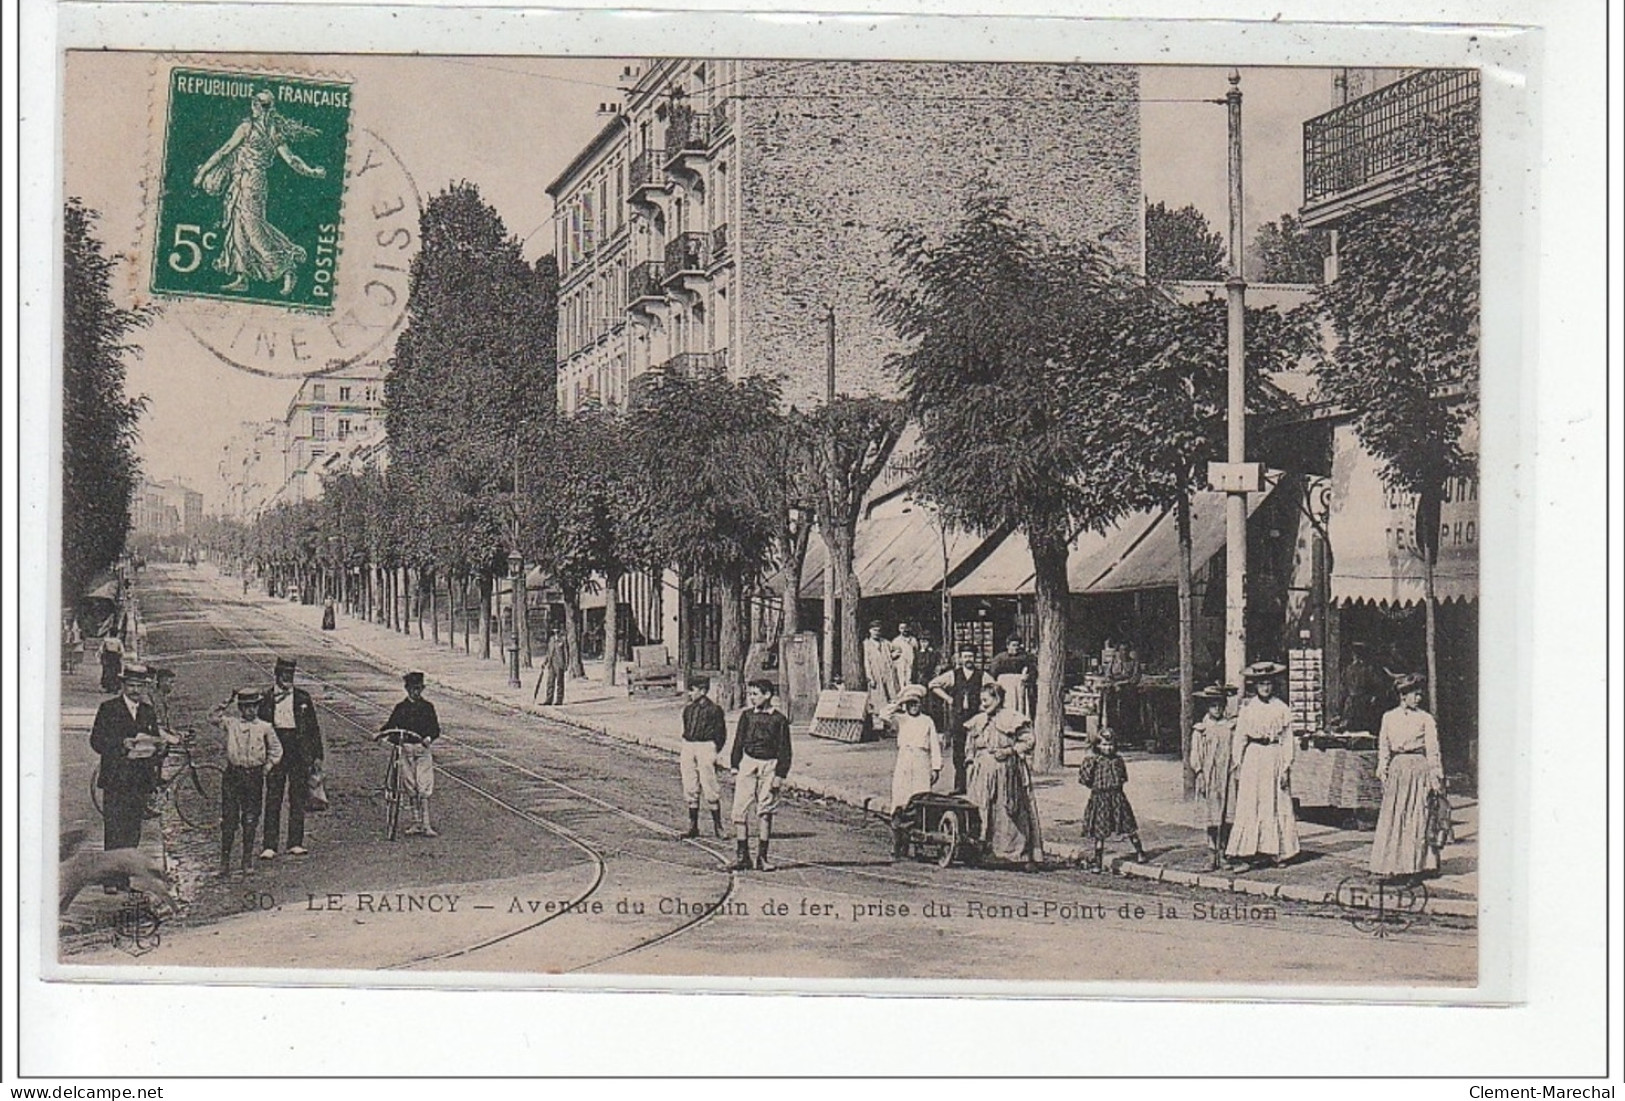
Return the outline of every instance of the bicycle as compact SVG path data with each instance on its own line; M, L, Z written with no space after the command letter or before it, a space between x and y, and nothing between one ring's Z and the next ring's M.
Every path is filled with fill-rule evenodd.
M398 728L387 728L372 737L374 742L388 738L391 746L391 751L380 791L385 805L386 827L386 840L393 842L399 838L399 823L403 794L403 744L407 741L416 741L420 737L414 732Z
M212 829L219 826L224 770L217 764L197 761L193 755L195 736L189 728L176 732L165 731L162 736L163 748L159 756L159 782L150 805L149 816L160 813L165 803L172 805L183 824L193 829ZM90 783L92 803L99 815L104 814L99 763L92 773Z

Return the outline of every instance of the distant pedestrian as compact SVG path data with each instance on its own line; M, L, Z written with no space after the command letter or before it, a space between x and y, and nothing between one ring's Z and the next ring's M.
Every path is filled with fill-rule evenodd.
M724 837L720 809L720 792L716 773L727 736L725 715L722 708L709 698L710 680L704 675L693 675L688 682L688 702L682 713L682 743L680 749L680 775L688 816L688 830L682 835L685 840L699 837L699 813L702 800L709 810L715 837Z
M1291 727L1291 713L1286 703L1274 695L1274 681L1286 668L1276 662L1258 662L1242 671L1254 694L1239 709L1233 737L1232 762L1237 771L1235 808L1225 854L1234 860L1250 862L1258 858L1270 866L1290 860L1300 852L1290 785L1291 769L1296 752Z
M893 847L894 858L907 855L907 832L903 824L903 812L913 795L930 791L942 769L942 756L939 735L934 721L920 707L926 696L926 688L912 683L902 688L897 702L881 716L895 728L897 749L891 788Z
M132 662L120 671L120 695L104 701L97 710L90 735L90 747L101 756L96 786L101 790L104 827L104 851L139 847L148 798L157 789L163 744L157 712L143 696L150 677L145 667Z
M252 874L252 859L263 803L266 768L276 768L283 756L283 748L273 726L258 716L263 693L260 689L244 688L234 693L237 714L224 713L220 718L227 762L222 783L220 874L226 877L232 870L232 859L237 833L241 830L241 873Z
M971 755L966 796L980 808L982 839L996 859L1024 862L1030 870L1042 862L1042 833L1032 787L1029 760L1036 743L1031 721L1005 704L1003 687L995 683L982 687L979 713L966 725Z
M568 650L562 628L556 628L549 631L546 654L533 691L533 703L540 694L543 705L558 706L564 703L564 683L568 666Z
M102 638L99 656L101 671L101 687L104 693L113 693L120 691L124 649L121 639L115 632L109 630L108 634Z
M1196 795L1201 804L1210 852L1210 868L1215 871L1222 866L1224 845L1227 840L1225 827L1235 801L1235 776L1232 765L1235 719L1226 715L1228 697L1236 692L1234 688L1216 684L1196 692L1196 698L1206 704L1206 714L1193 726L1189 764L1195 776Z
M1108 726L1101 730L1093 747L1080 766L1079 782L1091 790L1085 810L1082 829L1084 838L1093 841L1094 849L1089 871L1100 872L1102 868L1105 841L1113 837L1126 835L1132 844L1137 863L1146 864L1146 856L1138 832L1137 820L1124 790L1127 780L1127 765L1116 749L1115 735Z
M325 631L331 631L336 629L336 614L334 601L330 598L325 601L321 622L321 629Z
M1026 651L1020 636L1013 635L1007 640L1006 650L994 657L989 669L991 676L1004 690L1006 705L1028 719L1032 718L1034 709L1033 691L1036 684L1036 659Z
M401 773L402 795L409 799L412 810L412 823L404 830L407 836L437 837L430 815L430 801L436 787L432 744L442 734L436 710L424 697L425 673L409 672L402 677L407 698L396 704L382 729L403 732L391 735L391 741L400 745L402 754Z
M897 635L891 642L893 661L896 672L896 679L900 689L916 682L916 663L921 643L909 622L901 622L899 626Z
M953 667L932 679L929 690L943 703L944 722L950 742L953 771L953 794L963 794L967 789L967 723L979 712L982 689L993 682L987 675L976 668L978 654L973 648L965 647L955 653Z
M772 706L776 686L769 679L751 681L747 689L747 709L740 714L731 755L731 769L737 775L731 817L735 830L737 853L733 870L750 870L752 866L749 848L749 816L755 810L758 827L757 869L763 871L777 870L768 858L772 817L777 807L779 790L791 767L792 753L789 720Z
M896 699L900 686L897 679L897 671L892 644L882 637L883 626L878 619L869 624L867 636L862 643L862 654L869 713L872 718L878 715Z
M1436 803L1443 799L1444 777L1434 717L1420 707L1426 681L1419 675L1408 675L1396 684L1401 703L1382 718L1379 736L1376 774L1384 789L1370 859L1371 874L1382 877L1412 880L1438 868L1440 852L1431 844L1430 818L1438 814Z
M282 761L267 770L261 859L272 859L277 855L281 832L283 798L286 794L288 808L287 853L296 856L306 855L305 817L308 807L310 771L323 759L324 749L314 702L308 692L295 686L296 663L294 659L278 658L275 663L273 687L262 695L259 717L272 724L283 747Z

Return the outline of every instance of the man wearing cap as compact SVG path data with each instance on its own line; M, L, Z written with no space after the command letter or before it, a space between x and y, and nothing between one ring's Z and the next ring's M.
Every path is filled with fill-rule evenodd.
M699 810L702 797L710 812L715 837L724 837L720 812L720 795L716 771L727 736L724 710L709 697L710 679L704 675L694 675L688 681L689 701L682 713L682 743L680 749L680 774L688 815L688 829L682 838L693 839L699 836Z
M223 713L220 717L227 762L222 783L222 823L220 875L228 875L232 868L232 855L237 832L241 828L241 870L244 875L251 874L255 835L260 820L266 769L276 767L283 757L282 743L272 725L258 716L263 692L255 688L243 688L234 694L238 714Z
M731 816L736 835L737 855L732 870L750 870L752 866L749 851L749 815L754 808L758 824L758 852L756 869L771 872L776 868L768 859L772 816L776 808L778 792L791 767L792 751L789 722L785 715L773 707L775 685L771 680L760 679L751 682L747 689L748 707L739 717L730 763L737 778Z
M1207 706L1206 714L1193 725L1189 763L1195 777L1195 793L1202 806L1211 858L1210 868L1217 871L1222 865L1225 826L1234 797L1232 761L1235 719L1226 715L1227 699L1236 689L1215 683L1195 693L1195 698Z
M267 770L261 859L271 859L277 856L284 792L288 801L288 854L298 856L307 854L304 831L310 769L323 759L323 746L314 703L308 692L294 686L296 664L293 659L277 658L275 665L275 684L260 700L259 717L273 726L283 748L282 761Z
M921 642L915 634L911 624L902 621L898 628L898 633L891 643L897 682L900 689L916 682L916 663Z
M407 698L396 704L382 729L405 732L391 735L391 742L399 741L402 751L402 792L410 798L413 811L413 823L404 830L408 836L438 837L431 824L430 799L434 790L434 768L432 744L442 733L434 705L423 698L425 675L421 672L408 672L403 679Z
M90 745L101 757L97 785L103 791L104 851L139 847L148 797L157 789L163 744L156 710L143 697L151 676L144 665L126 662L121 671L121 694L105 701L98 707L90 736Z
M1286 670L1282 664L1265 661L1248 666L1242 673L1254 694L1240 706L1233 735L1232 762L1237 771L1235 805L1226 853L1232 860L1276 864L1292 859L1300 851L1290 787L1290 775L1296 747L1291 729L1291 713L1286 703L1274 695L1275 679Z

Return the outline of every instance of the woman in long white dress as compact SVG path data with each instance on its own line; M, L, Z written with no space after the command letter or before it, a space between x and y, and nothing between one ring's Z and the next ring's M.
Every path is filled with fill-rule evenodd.
M1290 774L1295 752L1290 710L1285 702L1274 696L1274 681L1286 668L1275 662L1259 662L1244 669L1243 674L1255 693L1241 705L1236 720L1232 746L1232 761L1236 768L1235 808L1225 853L1231 860L1275 864L1290 860L1300 852L1290 786Z
M1403 678L1396 687L1401 699L1400 706L1385 713L1380 726L1376 774L1384 789L1370 860L1371 874L1382 877L1413 878L1438 868L1438 853L1428 842L1429 800L1443 791L1444 779L1436 725L1432 716L1420 706L1425 684L1423 677L1413 675Z
M933 719L920 710L927 691L923 686L911 684L902 688L897 702L882 713L882 718L896 731L897 755L893 773L891 793L895 858L907 855L907 832L902 821L902 812L914 795L931 790L943 766L939 734Z
M268 220L269 171L278 157L298 174L314 178L325 178L326 168L308 164L290 150L287 142L317 135L320 131L277 113L271 93L262 91L251 99L250 116L239 125L228 140L197 169L192 183L211 195L224 195L220 252L213 261L214 269L232 276L224 290L245 290L250 280L266 282L282 281L281 294L292 294L298 266L307 260L307 252Z

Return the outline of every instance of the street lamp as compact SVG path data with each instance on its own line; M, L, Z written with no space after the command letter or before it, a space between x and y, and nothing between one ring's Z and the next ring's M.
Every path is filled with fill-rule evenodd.
M523 566L523 557L516 551L510 551L507 558L510 582L510 626L508 638L509 664L509 685L512 689L521 687L519 659L520 647L517 607L520 573Z

